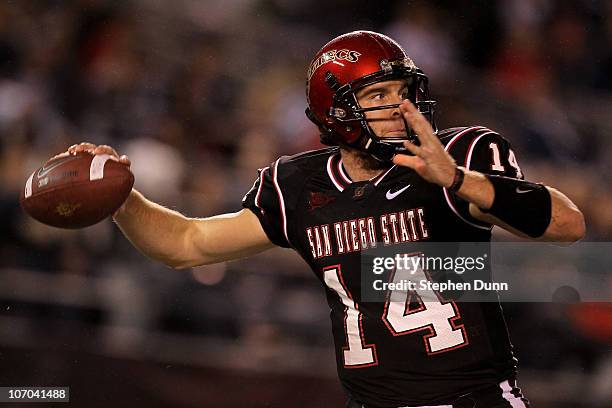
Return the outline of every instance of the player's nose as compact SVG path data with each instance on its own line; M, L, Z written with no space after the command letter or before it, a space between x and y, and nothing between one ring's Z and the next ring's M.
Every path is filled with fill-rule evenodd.
M399 117L402 115L400 109L400 105L401 101L397 103L396 103L393 109L392 110L392 115L395 119L395 117Z
M403 95L397 94L393 94L390 103L394 105L394 107L392 111L392 115L395 117L397 116L401 116L402 114L400 110L400 106L404 99Z

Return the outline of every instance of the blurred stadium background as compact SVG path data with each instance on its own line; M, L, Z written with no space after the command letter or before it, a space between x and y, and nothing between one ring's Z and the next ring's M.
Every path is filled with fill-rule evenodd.
M152 199L195 217L237 210L257 171L278 156L319 147L317 131L305 118L305 68L319 47L337 34L356 29L375 29L396 38L430 77L433 95L438 101L440 127L480 124L496 129L511 140L527 177L559 187L581 207L587 219L588 241L609 241L612 230L612 138L612 2L605 0L420 1L312 0L138 0L0 1L0 386L71 385L71 406L226 407L341 407L344 399L335 372L327 305L319 283L293 253L277 249L252 259L178 272L143 258L109 221L77 232L48 228L24 216L17 198L27 176L47 158L80 141L109 144L131 157L137 187ZM572 305L515 303L504 306L520 362L520 384L537 407L609 407L612 400L612 310L610 302Z

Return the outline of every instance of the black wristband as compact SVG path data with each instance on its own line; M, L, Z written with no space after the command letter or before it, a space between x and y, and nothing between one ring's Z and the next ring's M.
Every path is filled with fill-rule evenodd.
M448 188L449 191L456 192L460 189L463 183L465 177L465 173L463 169L461 167L457 166L455 170L455 175L452 183Z
M550 224L551 218L551 198L548 189L543 185L507 177L491 175L485 175L494 187L495 195L493 205L487 210L481 209L484 213L489 213L514 228L533 238L542 236Z

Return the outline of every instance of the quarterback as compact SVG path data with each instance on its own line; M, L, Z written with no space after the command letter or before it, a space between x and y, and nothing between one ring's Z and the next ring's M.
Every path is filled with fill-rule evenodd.
M317 125L326 148L282 157L260 170L251 189L245 194L240 212L193 219L151 202L134 189L113 218L128 240L144 254L179 269L249 256L276 246L292 248L304 259L324 288L330 309L339 379L348 396L348 408L447 407L525 407L529 405L516 383L516 362L499 302L461 303L439 296L425 301L417 291L406 291L405 303L361 302L360 256L363 250L376 246L410 245L419 242L489 242L492 227L496 225L517 235L536 240L575 242L585 235L584 215L565 195L552 187L526 181L510 143L495 131L482 126L464 126L438 130L434 119L435 103L429 96L428 78L393 39L375 32L357 31L338 36L322 47L307 69L307 116ZM69 153L112 154L114 159L129 165L129 158L120 155L111 147L83 143L69 147Z

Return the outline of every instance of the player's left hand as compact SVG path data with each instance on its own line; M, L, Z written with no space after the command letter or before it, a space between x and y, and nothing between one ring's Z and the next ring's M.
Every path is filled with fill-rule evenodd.
M443 187L449 187L453 182L455 175L456 163L449 153L445 150L442 144L434 132L429 122L409 100L404 100L400 106L400 110L408 125L412 128L419 138L420 147L408 141L404 142L405 148L415 156L400 154L394 155L393 162L398 165L408 167L414 170L423 178L428 181L439 185Z

